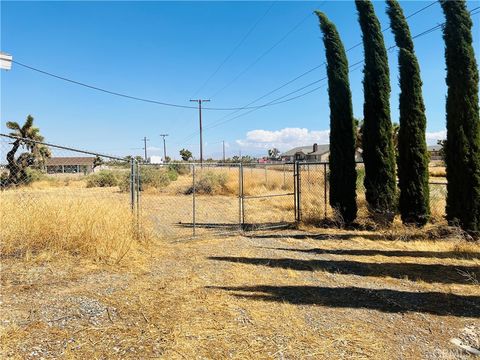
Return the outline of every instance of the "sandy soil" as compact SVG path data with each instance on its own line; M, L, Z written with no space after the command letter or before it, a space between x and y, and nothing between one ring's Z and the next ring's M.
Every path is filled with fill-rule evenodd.
M287 231L247 233L243 236L223 237L176 242L161 240L145 248L146 262L115 267L97 265L74 258L53 257L28 259L3 258L1 273L1 358L38 359L68 358L183 359L324 359L372 358L379 359L465 359L473 357L452 342L452 338L472 348L480 348L480 249L478 245L466 245L458 240L432 240L390 238L378 233L324 230L304 231Z

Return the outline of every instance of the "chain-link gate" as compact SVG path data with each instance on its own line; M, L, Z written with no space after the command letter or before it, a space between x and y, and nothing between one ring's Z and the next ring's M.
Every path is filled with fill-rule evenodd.
M295 168L295 164L291 163L277 164L244 164L241 168L241 176L242 218L242 222L245 229L254 229L280 227L290 226L295 223L295 183L294 178Z

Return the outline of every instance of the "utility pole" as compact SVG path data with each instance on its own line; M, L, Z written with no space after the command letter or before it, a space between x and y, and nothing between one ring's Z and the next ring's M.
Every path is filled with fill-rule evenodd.
M225 141L224 140L222 141L223 147L223 163L225 163Z
M163 138L164 152L164 162L166 162L167 155L166 154L166 146L165 137L169 135L167 134L161 134L159 135Z
M150 140L146 138L148 137L144 137L142 140L144 143L144 159L146 163L148 162L147 151L147 144L146 146L147 141L148 141Z
M202 106L201 108L202 102L208 102L211 100L207 99L192 99L189 101L193 102L197 102L199 106L199 120L200 140L200 164L203 164L203 147L202 120Z

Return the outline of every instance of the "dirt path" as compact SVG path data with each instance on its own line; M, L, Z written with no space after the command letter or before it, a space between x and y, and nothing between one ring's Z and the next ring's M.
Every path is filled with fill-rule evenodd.
M0 358L136 358L194 359L253 358L291 359L346 358L435 359L470 358L450 341L456 337L465 345L480 348L480 291L473 279L480 279L480 249L461 251L451 242L387 241L372 233L322 233L310 234L297 231L256 234L251 236L154 244L145 252L150 258L148 264L122 269L95 266L75 261L21 262L6 258L2 262L2 340Z

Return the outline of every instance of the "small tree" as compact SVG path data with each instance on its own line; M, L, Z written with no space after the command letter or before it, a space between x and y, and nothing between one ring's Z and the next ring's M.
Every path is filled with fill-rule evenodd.
M186 149L181 149L179 153L183 161L189 161L192 157L192 152Z
M6 157L7 163L6 167L9 171L8 179L6 181L7 186L20 184L23 181L27 180L26 167L44 164L47 158L51 156L50 150L45 146L36 142L45 140L40 134L40 130L36 127L33 126L34 118L29 114L25 122L21 127L17 122L7 122L6 127L12 130L9 135L16 137L12 144L12 149L8 152ZM16 158L15 155L20 147L25 147L28 151L21 154Z
M395 157L392 139L392 128L389 105L390 89L389 71L387 54L380 25L371 2L366 0L356 0L355 2L358 12L360 25L363 35L363 41L365 57L364 78L364 120L362 144L363 148L363 156L365 167L365 176L364 183L369 211L374 217L382 222L389 223L393 220L396 208L396 190Z
M448 89L446 105L447 139L445 146L445 154L447 181L447 201L446 210L447 220L453 224L458 224L464 229L474 234L480 234L480 144L479 91L479 74L472 44L472 21L464 1L450 1L440 0L446 20L443 30L443 35L445 42L445 54L447 70L446 82Z
M280 153L280 151L276 148L275 147L273 148L268 150L268 154L269 158L273 159L277 159Z
M354 221L357 213L356 196L356 181L357 177L355 159L355 127L348 74L348 62L343 44L335 26L322 12L316 11L319 20L326 52L330 111L330 204L338 213L347 224Z
M93 169L94 169L99 166L102 166L104 163L103 159L99 156L97 155L94 160L93 165Z

